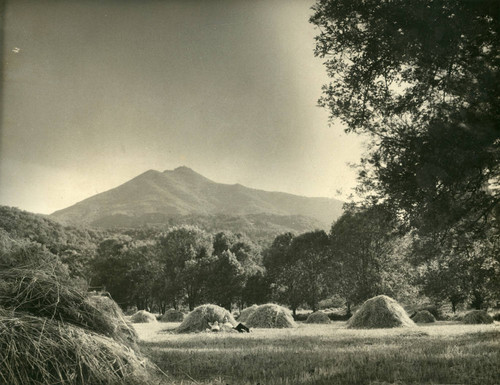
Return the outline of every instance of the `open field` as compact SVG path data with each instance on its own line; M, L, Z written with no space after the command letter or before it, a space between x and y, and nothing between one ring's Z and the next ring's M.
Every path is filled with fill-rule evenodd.
M180 335L162 331L173 328L179 324L135 324L136 328L142 341L141 348L165 373L163 384L246 384L250 385L309 384L500 384L500 324L486 325L464 325L452 322L444 322L412 328L365 330L355 330L345 329L345 322L336 322L330 325L301 324L295 329L255 329L249 334L220 334L204 333Z

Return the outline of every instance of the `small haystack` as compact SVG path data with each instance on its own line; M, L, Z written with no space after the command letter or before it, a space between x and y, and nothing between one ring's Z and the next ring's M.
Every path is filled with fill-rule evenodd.
M465 324L490 324L494 322L493 318L485 311L481 310L475 310L468 312L463 318L462 322Z
M274 304L259 305L252 314L248 318L246 324L248 327L257 328L290 328L298 326L293 319L291 311L281 306Z
M159 321L164 322L182 322L184 319L184 314L181 312L177 310L173 309L168 309L159 319Z
M219 306L210 304L206 304L197 307L185 317L183 321L176 330L179 333L187 333L200 332L210 328L210 325L216 321L219 323L223 323L225 317L235 327L237 323L229 311Z
M312 313L308 316L308 317L305 322L307 323L314 324L327 324L331 323L331 321L327 314L322 311L317 311Z
M148 374L149 364L132 349L108 337L53 319L20 314L0 309L0 383L13 385L34 384L145 384L150 383Z
M411 319L416 323L431 323L436 322L436 319L432 313L431 313L427 310L421 310L416 313Z
M384 295L380 295L366 301L360 308L350 319L347 324L347 328L358 328L362 329L369 328L383 328L406 327L416 326L415 324L408 316L405 310L393 299Z
M254 304L255 305L253 305L242 310L238 318L237 319L239 322L243 323L247 322L248 319L251 314L256 310L258 306Z
M129 321L125 317L119 305L112 299L106 296L96 295L87 298L86 301L90 305L95 307L97 311L101 312L108 320L109 324L114 326L114 329L110 336L119 341L129 344L135 344L138 340L138 336L135 330Z
M141 310L132 315L130 319L132 323L146 323L157 322L155 315L149 312L144 310Z

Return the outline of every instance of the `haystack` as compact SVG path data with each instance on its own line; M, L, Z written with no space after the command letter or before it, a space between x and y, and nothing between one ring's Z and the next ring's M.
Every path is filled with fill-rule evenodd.
M248 327L259 328L290 328L298 326L293 319L291 311L281 306L274 304L259 305L252 314L248 318L246 324Z
M393 299L384 295L380 295L366 301L360 308L350 319L347 324L347 328L383 328L406 327L416 326L415 324L408 316L405 310Z
M112 299L106 296L98 295L87 297L86 302L96 308L96 310L101 312L108 320L109 324L114 326L114 331L109 335L119 341L129 344L135 344L138 340L138 336L135 330L129 321L125 317L119 305Z
M229 311L216 305L206 304L197 307L185 317L184 321L179 326L176 330L179 333L188 333L204 331L209 328L212 323L216 321L219 323L223 322L225 317L235 327L237 323Z
M106 304L107 310L103 312L103 304L97 304L96 300L91 300L87 293L64 282L54 273L55 272L25 268L13 268L0 271L0 307L18 312L26 313L39 317L45 317L87 329L123 341L130 337L135 338L135 331L129 333L124 325L107 311L115 305ZM129 336L124 339L122 333Z
M150 384L148 372L150 368L148 363L132 349L112 339L54 319L38 317L0 310L0 383L13 385L34 384L44 385L57 384Z
M412 318L413 322L418 323L431 323L436 322L434 315L427 310L421 310L416 313Z
M306 323L317 324L327 324L331 323L331 321L327 314L321 311L318 311L311 313L306 320Z
M131 338L135 338L135 333L115 317L120 310L112 309L117 305L111 301L92 298L49 269L12 268L0 271L0 383L17 385L28 384L50 385L55 384L127 384L148 383L148 371L152 366L131 348Z
M181 312L177 310L173 309L168 309L159 319L159 321L164 322L182 322L184 319L184 314Z
M494 322L493 318L485 311L481 310L475 310L468 312L463 318L463 323L466 324L490 324Z
M141 310L132 315L130 319L132 323L146 323L157 322L155 315L149 312L144 310Z
M242 310L238 318L237 319L239 322L243 323L247 322L248 319L251 314L256 310L258 306L254 304L255 305L253 305Z

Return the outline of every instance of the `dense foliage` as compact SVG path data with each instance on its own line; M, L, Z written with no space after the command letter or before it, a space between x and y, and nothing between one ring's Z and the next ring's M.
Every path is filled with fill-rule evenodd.
M404 303L417 306L426 301L437 303L449 302L454 310L462 304L484 309L498 301L499 284L497 259L498 238L493 237L487 242L476 243L467 260L448 254L437 260L435 244L410 232L405 234L400 231L399 220L385 205L366 207L347 206L344 214L333 224L329 233L319 230L299 234L285 233L277 236L269 246L262 248L244 235L225 231L212 234L193 226L172 227L166 232L156 232L149 229L93 233L89 230L63 227L56 223L36 215L4 207L0 231L0 267L32 267L50 272L66 282L91 290L106 292L124 308L146 309L162 313L169 308L187 310L205 303L212 303L229 309L274 301L286 305L295 312L302 307L317 310L322 307L345 307L345 312L369 298L381 294L389 295ZM73 259L66 258L69 249L74 250ZM54 235L43 237L50 229Z
M414 282L424 294L437 301L448 300L454 311L459 303L472 303L477 309L493 301L498 292L500 271L499 225L500 175L500 99L499 76L500 2L493 0L465 1L453 0L383 1L317 0L310 20L318 29L315 54L323 59L332 83L325 85L319 104L329 110L332 123L343 122L346 131L366 135L369 143L367 152L360 161L358 191L365 198L363 206L383 205L393 213L399 230L407 233L404 238L394 238L404 245L405 261L411 263L416 274Z
M499 200L500 156L499 59L500 3L490 0L472 1L450 0L389 1L375 0L356 2L345 0L318 0L311 20L320 30L316 40L316 55L326 59L325 64L332 83L326 86L320 104L330 109L332 119L339 119L347 125L346 130L368 134L371 138L371 150L362 161L364 167L360 174L364 189L376 200L382 199L401 213L408 225L415 227L422 233L448 231L452 229L463 232L481 232L493 219L491 215Z

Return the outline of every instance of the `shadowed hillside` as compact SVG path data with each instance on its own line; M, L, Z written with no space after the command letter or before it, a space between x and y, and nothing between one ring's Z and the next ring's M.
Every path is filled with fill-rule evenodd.
M232 185L216 183L186 167L180 167L173 170L160 171L150 170L115 188L91 197L65 209L57 211L50 217L68 223L76 223L104 227L133 227L147 224L176 222L195 217L211 218L212 216L230 218L244 217L246 221L258 215L260 220L269 219L272 223L281 222L284 227L293 228L292 223L307 223L306 228L328 228L331 224L342 212L342 201L325 198L311 198L276 192L270 192L248 188L238 184ZM301 225L296 230L303 230Z

